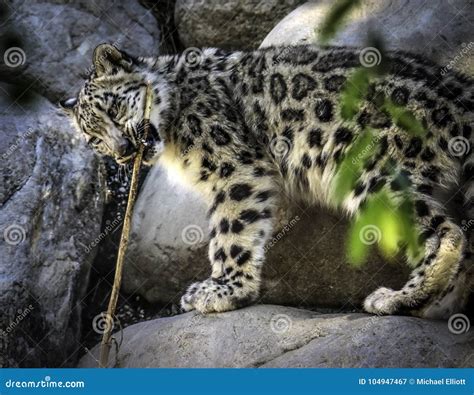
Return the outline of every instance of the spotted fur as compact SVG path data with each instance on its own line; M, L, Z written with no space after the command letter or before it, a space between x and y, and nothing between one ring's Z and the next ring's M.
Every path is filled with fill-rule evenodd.
M445 209L435 196L435 190L462 182L466 193L466 216L472 217L472 150L461 157L453 155L448 147L453 138L462 137L472 145L471 129L473 102L472 80L453 73L443 74L438 66L422 58L399 52L387 53L389 67L386 76L373 82L355 121L343 121L340 116L340 93L350 74L360 65L360 50L348 48L320 48L309 46L264 49L251 52L226 52L216 49L206 49L190 62L186 54L154 58L133 58L109 45L100 45L94 53L95 71L76 98L63 104L72 113L77 126L98 150L123 162L131 160L141 135L142 110L146 82L153 84L155 101L151 118L154 133L149 142L146 157L147 164L159 162L173 174L200 191L209 204L211 278L191 285L180 301L184 310L196 309L204 313L231 310L256 301L259 295L265 243L272 234L277 210L282 192L314 204L320 204L336 209L331 198L337 166L361 130L369 125L377 131L377 152L367 164L353 191L342 203L342 211L353 217L370 196L383 189L397 199L404 184L415 202L415 215L426 253L422 259L406 256L414 270L407 284L400 290L380 288L366 298L364 306L367 311L377 314L408 313L421 316L445 316L460 308L466 298L465 273L473 265L466 248L466 235L447 215ZM377 104L381 97L388 97L396 104L405 106L416 115L428 132L422 137L412 136L398 127ZM387 172L388 163L396 172Z

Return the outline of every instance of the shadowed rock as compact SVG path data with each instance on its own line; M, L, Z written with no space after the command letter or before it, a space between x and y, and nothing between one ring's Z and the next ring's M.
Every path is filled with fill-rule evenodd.
M91 244L100 232L103 201L102 188L98 170L99 161L72 129L67 119L45 99L37 97L31 105L21 107L0 98L0 155L3 165L0 172L0 367L32 367L67 366L74 362L80 334L81 301L86 291L90 268L95 252ZM2 85L3 93L9 89Z

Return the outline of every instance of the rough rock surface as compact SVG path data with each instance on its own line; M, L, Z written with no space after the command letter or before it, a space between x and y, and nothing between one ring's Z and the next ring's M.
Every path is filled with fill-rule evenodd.
M111 354L110 364L119 367L336 367L472 367L474 360L474 332L455 334L450 332L448 324L442 321L434 322L411 317L395 316L380 317L361 314L321 314L310 311L271 305L261 305L230 312L203 316L192 312L178 316L153 320L130 326L123 331L123 342L118 354ZM97 367L98 346L97 345L91 352L80 360L79 367Z
M136 1L125 1L117 0L104 2L81 0L70 1L58 0L35 0L31 1L15 0L8 7L9 16L7 22L0 25L1 35L14 32L21 42L10 47L19 47L24 53L18 58L12 58L12 63L17 67L9 67L1 60L0 65L0 79L10 82L26 82L51 100L56 101L77 93L84 78L90 70L93 49L100 43L109 42L135 55L156 56L158 52L159 30L153 15ZM1 59L5 58L2 50Z
M175 10L175 21L182 43L187 47L216 47L230 49L246 49L257 48L274 25L291 11L304 2L304 0L205 0L177 0Z
M296 204L285 215L286 229L280 230L275 236L278 241L269 246L264 271L264 286L261 302L300 306L320 306L349 309L357 307L366 295L381 285L395 287L402 285L408 275L408 270L402 262L387 263L374 253L368 264L360 268L353 268L347 263L344 246L348 223L338 215L315 209L307 209ZM158 165L150 170L135 207L132 228L132 238L124 271L123 286L126 292L142 294L148 301L162 303L177 302L185 289L192 281L205 280L210 274L210 266L207 255L208 227L206 216L206 207L198 195L173 181Z
M39 367L69 365L75 362L76 352L79 347L81 300L84 296L94 252L90 244L99 233L102 215L102 198L97 159L76 136L67 119L45 99L36 97L32 104L17 106L0 97L0 156L2 160L0 173L0 366ZM3 84L0 89L5 92Z
M427 55L442 66L451 67L469 74L474 74L474 61L472 55L474 48L472 37L472 25L467 16L474 5L472 0L435 0L428 3L404 0L367 0L354 10L343 24L330 44L363 47L367 46L369 32L377 33L383 38L385 46L390 49L401 49ZM268 35L263 41L261 46L284 45L317 42L318 29L333 1L311 1L296 9L282 20Z

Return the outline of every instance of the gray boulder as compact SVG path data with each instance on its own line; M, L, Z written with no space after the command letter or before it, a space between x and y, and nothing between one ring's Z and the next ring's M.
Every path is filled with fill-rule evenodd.
M423 6L417 2L411 2L403 0L368 0L361 2L361 6L355 9L343 23L335 37L330 42L330 44L363 47L367 46L370 32L376 33L382 37L387 49L401 49L417 53L424 54L444 67L457 69L468 74L474 74L474 61L472 55L474 48L471 22L463 14L472 9L473 4L472 0L433 0L427 6ZM273 45L286 45L317 42L319 29L333 1L309 1L295 10L278 23L262 42L261 47L265 47Z
M228 49L256 49L265 37L279 20L285 16L291 11L304 2L304 0L231 0L224 1L216 0L177 0L175 8L175 22L181 40L185 47L216 47Z
M13 104L0 97L0 156L2 160L0 173L0 367L27 367L68 366L75 362L76 352L79 347L81 319L81 299L85 296L91 263L95 253L92 242L100 232L102 212L102 183L99 175L97 159L78 137L65 116L57 113L57 109L43 98L35 97L32 103L19 105ZM1 84L0 89L2 93L8 91L8 87Z
M0 70L1 79L10 82L22 82L40 92L53 102L77 93L84 78L90 71L93 48L99 44L105 42L112 43L134 55L154 56L158 54L159 31L154 16L136 1L122 1L94 2L83 0L68 1L62 0L35 0L31 1L13 0L9 6L9 18L0 28L1 35L14 31L22 42L6 49L1 55Z
M408 270L401 260L388 263L374 253L367 264L359 268L351 267L347 261L344 245L347 232L347 220L325 211L294 205L283 211L280 228L276 231L274 239L268 245L266 262L264 266L264 287L260 302L299 306L320 306L349 309L357 308L365 296L381 285L392 287L400 287L408 276ZM132 227L132 236L124 269L123 288L129 294L139 293L151 302L163 304L177 301L191 281L205 280L210 274L210 266L207 254L208 224L206 217L206 207L198 194L173 181L160 166L155 166L147 176L135 206Z
M468 321L454 327L445 322L429 321L411 317L394 316L380 317L361 314L320 314L315 312L286 307L267 305L261 305L230 312L203 316L192 312L178 316L147 321L128 327L120 334L116 334L117 339L124 338L117 355L114 350L109 360L111 366L140 368L147 367L405 367L472 367L474 362L474 333L465 331ZM97 367L98 345L79 361L79 367Z
M205 277L209 268L206 249L208 238L207 232L208 224L206 217L206 206L200 197L176 183L172 182L162 167L154 166L148 174L135 204L130 242L127 251L127 258L125 263L122 284L124 290L128 293L132 294L136 292L142 295L150 302L167 303L177 298L192 279L200 273Z

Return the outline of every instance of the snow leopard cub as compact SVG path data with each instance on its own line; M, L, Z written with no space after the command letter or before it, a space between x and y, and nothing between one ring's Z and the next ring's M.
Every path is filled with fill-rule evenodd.
M76 98L66 100L61 104L71 115L76 126L98 152L114 157L119 164L133 160L140 137L146 84L151 82L154 92L154 104L151 116L152 131L145 154L145 163L150 165L159 162L201 192L209 204L210 237L209 250L212 273L207 280L190 285L180 302L184 311L196 309L204 313L232 310L256 301L259 295L265 243L272 234L275 215L282 193L290 194L311 203L335 208L330 196L337 167L354 140L364 127L372 127L378 134L377 151L365 167L352 192L337 209L351 216L357 215L359 209L369 196L383 190L395 197L402 193L397 175L403 175L415 206L414 213L425 249L424 257L415 261L406 256L414 271L405 286L399 290L380 288L367 297L364 303L365 311L377 314L409 314L434 317L447 316L462 306L466 298L465 276L472 263L463 231L447 216L444 208L434 197L436 189L459 183L465 192L466 218L472 218L472 140L471 129L473 102L472 80L453 73L443 74L438 66L422 58L401 52L387 52L388 72L373 82L355 121L344 121L340 115L340 94L349 75L360 66L361 51L353 48L304 46L262 49L251 52L227 52L217 49L205 49L192 59L185 54L152 58L135 58L110 45L102 44L96 48L93 58L94 70ZM413 112L427 131L423 137L413 136L398 127L375 103L383 96ZM451 149L453 141L467 143L467 149L460 155ZM395 173L385 170L388 159L397 164Z

